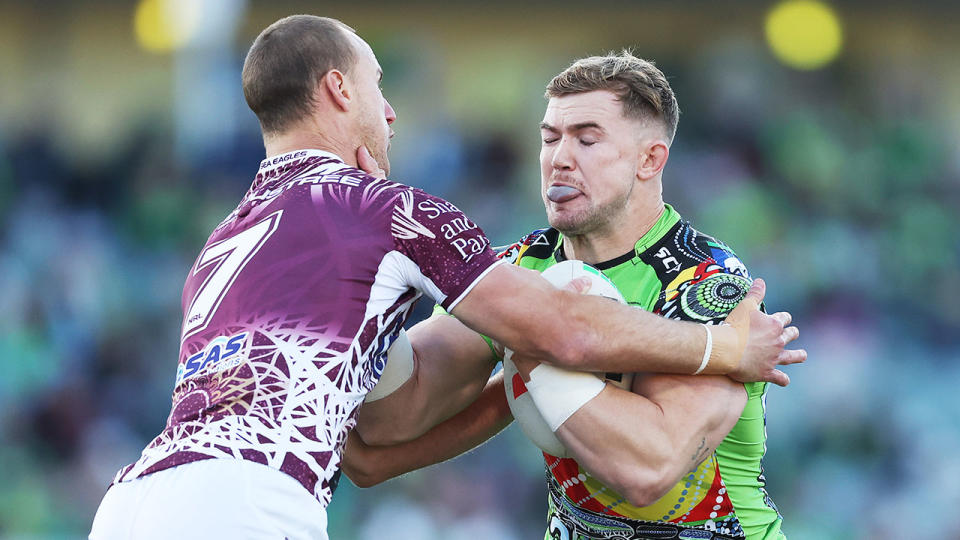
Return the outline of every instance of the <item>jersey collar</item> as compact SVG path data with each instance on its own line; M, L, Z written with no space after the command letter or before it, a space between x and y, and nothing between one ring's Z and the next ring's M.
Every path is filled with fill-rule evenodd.
M638 257L652 246L659 242L662 237L680 220L680 216L671 205L664 203L664 211L653 227L636 242L634 249L634 254Z
M269 174L280 168L292 163L302 162L307 159L317 157L326 158L333 161L344 163L344 161L337 155L327 151L315 149L301 149L270 157L262 160L259 168L258 175Z

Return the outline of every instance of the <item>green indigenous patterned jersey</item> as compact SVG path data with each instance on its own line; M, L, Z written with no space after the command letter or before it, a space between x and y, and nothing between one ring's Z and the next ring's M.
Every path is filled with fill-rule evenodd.
M663 497L650 506L637 507L582 469L575 459L557 457L544 453L549 493L548 529L544 540L608 539L727 538L773 539L784 538L780 532L781 517L766 491L761 462L765 452L765 383L745 384L748 400L740 419L715 452L692 472L687 474ZM703 323L719 323L745 295L751 281L745 267L728 246L695 230L668 205L656 225L637 242L633 251L595 266L613 281L629 304L672 318ZM533 232L504 251L500 256L520 266L541 271L563 260L563 236L553 228Z

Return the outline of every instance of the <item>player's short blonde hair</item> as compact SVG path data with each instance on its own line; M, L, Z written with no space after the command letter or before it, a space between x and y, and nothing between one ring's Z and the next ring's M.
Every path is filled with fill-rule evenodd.
M280 133L312 113L316 88L323 76L334 68L346 74L356 63L359 55L349 35L355 31L337 19L309 15L294 15L276 21L261 32L252 45L245 59L242 74L242 87L247 104L256 115L265 133Z
M624 115L646 122L652 120L662 122L668 140L672 141L676 132L680 112L675 95L665 76L652 62L636 57L628 49L617 54L610 52L604 56L594 56L580 59L553 78L547 86L545 96L551 98L600 90L612 91L622 103Z

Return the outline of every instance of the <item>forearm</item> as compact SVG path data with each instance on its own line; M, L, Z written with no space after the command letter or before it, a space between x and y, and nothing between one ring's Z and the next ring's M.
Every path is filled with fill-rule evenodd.
M453 458L481 444L503 430L513 420L504 395L502 372L491 377L477 400L459 413L434 427L421 436L413 440L391 446L368 446L356 437L349 441L344 455L343 470L354 483L361 487L368 487L405 473Z
M573 326L588 334L583 338L590 344L583 350L581 358L569 359L564 363L548 358L544 362L584 371L607 372L649 372L653 373L692 374L703 366L702 374L725 374L737 368L740 355L738 336L732 328L716 326L708 328L701 324L671 320L633 307L601 305L599 310L594 305L578 303L570 308L570 314L565 317ZM711 332L710 351L707 350L707 332ZM709 356L704 366L705 353Z
M707 342L707 334L703 325L669 320L635 308L614 303L608 299L557 289L533 271L503 265L490 272L453 310L454 314L468 326L495 339L518 354L543 362L583 371L695 373L702 364ZM728 373L738 366L743 347L736 330L730 327L713 327L712 354L708 355L709 361L702 373Z

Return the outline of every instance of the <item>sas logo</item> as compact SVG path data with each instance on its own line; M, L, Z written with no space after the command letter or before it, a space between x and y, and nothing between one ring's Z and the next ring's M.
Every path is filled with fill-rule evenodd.
M185 363L178 366L176 382L178 384L199 374L209 367L214 372L219 372L239 365L243 359L239 353L243 348L248 332L243 332L230 337L220 336L211 341L205 349L189 357Z

